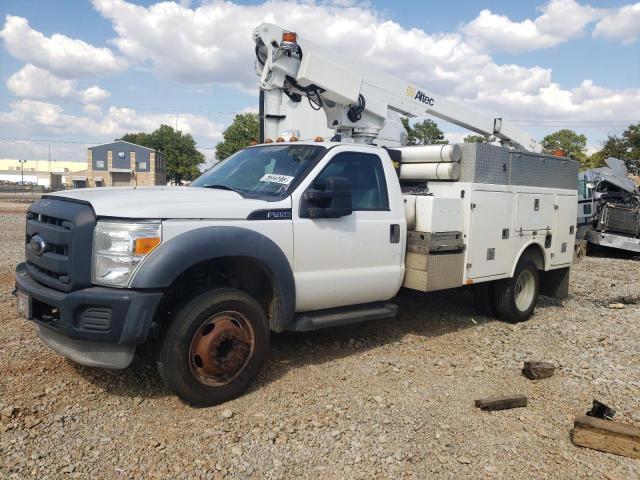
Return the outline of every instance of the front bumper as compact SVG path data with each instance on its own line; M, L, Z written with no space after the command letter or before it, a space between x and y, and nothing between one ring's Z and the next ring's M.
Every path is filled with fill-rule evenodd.
M62 355L82 364L107 368L125 368L132 360L136 345L142 343L146 340L157 306L162 297L162 292L154 292L102 287L92 287L65 293L45 286L35 281L28 275L25 263L20 263L16 269L16 285L18 290L27 294L30 300L30 319L36 323L39 335L45 344Z
M640 239L615 233L605 233L593 230L589 230L587 233L587 237L588 241L601 246L624 250L632 252L640 253Z

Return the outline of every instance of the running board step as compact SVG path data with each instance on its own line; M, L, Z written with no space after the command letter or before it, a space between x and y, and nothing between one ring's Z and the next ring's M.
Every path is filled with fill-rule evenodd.
M286 330L304 332L324 328L344 325L378 319L395 317L399 307L393 303L379 302L353 306L333 308L302 313L297 315L294 320Z

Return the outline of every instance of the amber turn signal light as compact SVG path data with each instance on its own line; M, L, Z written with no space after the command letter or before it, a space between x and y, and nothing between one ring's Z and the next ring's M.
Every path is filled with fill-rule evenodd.
M134 244L134 253L137 255L145 255L152 251L156 246L160 244L161 239L158 237L150 237L146 238L141 238L135 239Z

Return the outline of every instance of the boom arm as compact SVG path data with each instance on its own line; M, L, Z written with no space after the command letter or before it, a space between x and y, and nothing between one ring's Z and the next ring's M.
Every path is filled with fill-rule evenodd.
M296 34L270 24L262 24L254 30L253 36L256 46L256 68L260 78L260 86L264 93L264 113L265 131L269 135L276 135L278 123L281 118L280 109L283 93L295 102L307 97L313 109L323 109L327 118L327 125L343 138L358 142L370 142L375 139L383 126L390 110L408 117L415 117L429 114L485 136L493 135L506 144L536 152L541 152L541 145L528 134L501 118L489 118L430 92L372 68L358 66L327 51L314 43L298 38Z

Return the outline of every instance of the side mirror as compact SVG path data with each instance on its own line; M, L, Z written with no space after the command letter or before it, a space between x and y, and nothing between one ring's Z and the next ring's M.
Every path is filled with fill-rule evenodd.
M346 178L342 177L327 177L323 185L316 185L317 188L306 190L302 196L300 208L300 218L338 218L350 215L352 212L352 202L350 181Z

